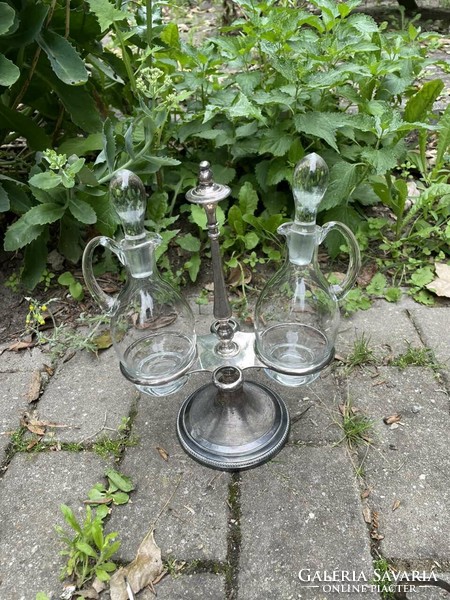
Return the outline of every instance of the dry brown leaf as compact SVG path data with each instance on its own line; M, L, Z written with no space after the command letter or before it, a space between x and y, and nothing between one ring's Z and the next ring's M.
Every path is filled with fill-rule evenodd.
M357 282L358 286L365 288L371 281L374 275L377 273L378 269L377 265L374 263L372 263L363 268L362 268L357 278Z
M433 292L438 296L450 298L450 266L444 263L435 263L435 270L437 278L425 286L427 289Z
M167 462L169 458L169 453L163 448L158 446L156 449L163 460Z
M31 381L29 388L27 392L26 397L29 403L35 402L39 398L41 389L41 385L42 381L41 373L38 369L32 372Z
M21 350L33 347L36 343L32 340L32 336L27 336L27 337L17 341L13 343L8 347L8 351L12 351L17 352Z
M392 508L392 512L393 511L397 510L400 506L401 505L401 501L396 499L393 504Z
M45 371L49 377L52 377L54 374L54 370L51 366L44 364L43 366Z
M402 415L398 413L393 414L393 415L386 417L383 418L383 422L387 425L391 425L397 423L401 421Z
M372 517L370 508L366 506L367 507L364 507L362 511L363 515L364 521L369 524L372 522Z
M371 489L367 488L361 492L361 498L364 499L369 497L370 495L370 490Z
M228 278L227 282L230 286L235 287L250 283L252 279L252 274L250 270L246 265L242 267L238 266L230 269Z
M161 551L155 542L152 529L145 537L139 547L136 557L127 567L122 567L112 575L110 582L110 592L111 600L128 600L128 595L126 590L125 577L126 577L135 595L141 590L154 582L161 574L163 570L161 555Z

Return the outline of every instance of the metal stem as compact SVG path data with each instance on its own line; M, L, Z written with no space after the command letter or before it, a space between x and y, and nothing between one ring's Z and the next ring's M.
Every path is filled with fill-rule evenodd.
M189 191L186 196L189 201L203 206L207 217L208 234L210 241L214 287L214 316L216 320L212 329L219 339L219 343L215 346L215 352L225 357L234 356L239 352L239 347L233 340L236 325L232 317L232 313L226 289L223 266L219 242L219 229L216 214L216 208L219 201L227 197L230 193L230 187L214 183L212 173L209 162L203 160L200 164L199 183L197 187Z

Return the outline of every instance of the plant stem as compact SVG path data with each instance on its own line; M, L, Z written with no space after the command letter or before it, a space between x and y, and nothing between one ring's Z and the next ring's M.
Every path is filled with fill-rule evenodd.
M125 42L119 27L115 22L114 25L114 29L120 44L122 53L122 57L127 74L133 94L136 94L136 83L134 75L129 56L127 54Z
M146 0L146 33L148 49L151 49L152 45L153 37L153 0ZM148 59L150 68L152 67L153 57L150 52Z

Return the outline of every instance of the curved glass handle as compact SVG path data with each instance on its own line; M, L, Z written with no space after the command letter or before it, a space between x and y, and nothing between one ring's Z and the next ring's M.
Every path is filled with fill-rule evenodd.
M331 221L325 224L321 229L319 244L322 243L326 236L332 231L338 231L344 236L349 248L349 263L345 279L339 284L330 286L332 291L338 300L341 300L350 290L356 281L361 265L361 260L359 247L356 239L353 233L348 226L340 222Z
M101 308L107 311L111 310L115 303L115 299L103 291L99 285L93 273L93 254L96 248L100 245L110 250L116 254L122 264L125 264L123 252L118 244L110 238L103 236L93 238L89 241L85 248L82 259L82 266L83 276L87 287L91 295Z

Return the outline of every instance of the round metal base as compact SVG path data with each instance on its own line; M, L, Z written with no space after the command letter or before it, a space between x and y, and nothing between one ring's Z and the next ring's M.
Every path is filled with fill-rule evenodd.
M182 405L177 420L177 432L181 445L186 452L199 462L210 467L222 470L240 470L255 467L270 459L283 447L289 432L289 417L287 409L282 399L267 387L253 382L244 382L240 390L230 393L223 393L212 383L205 385L194 392Z

